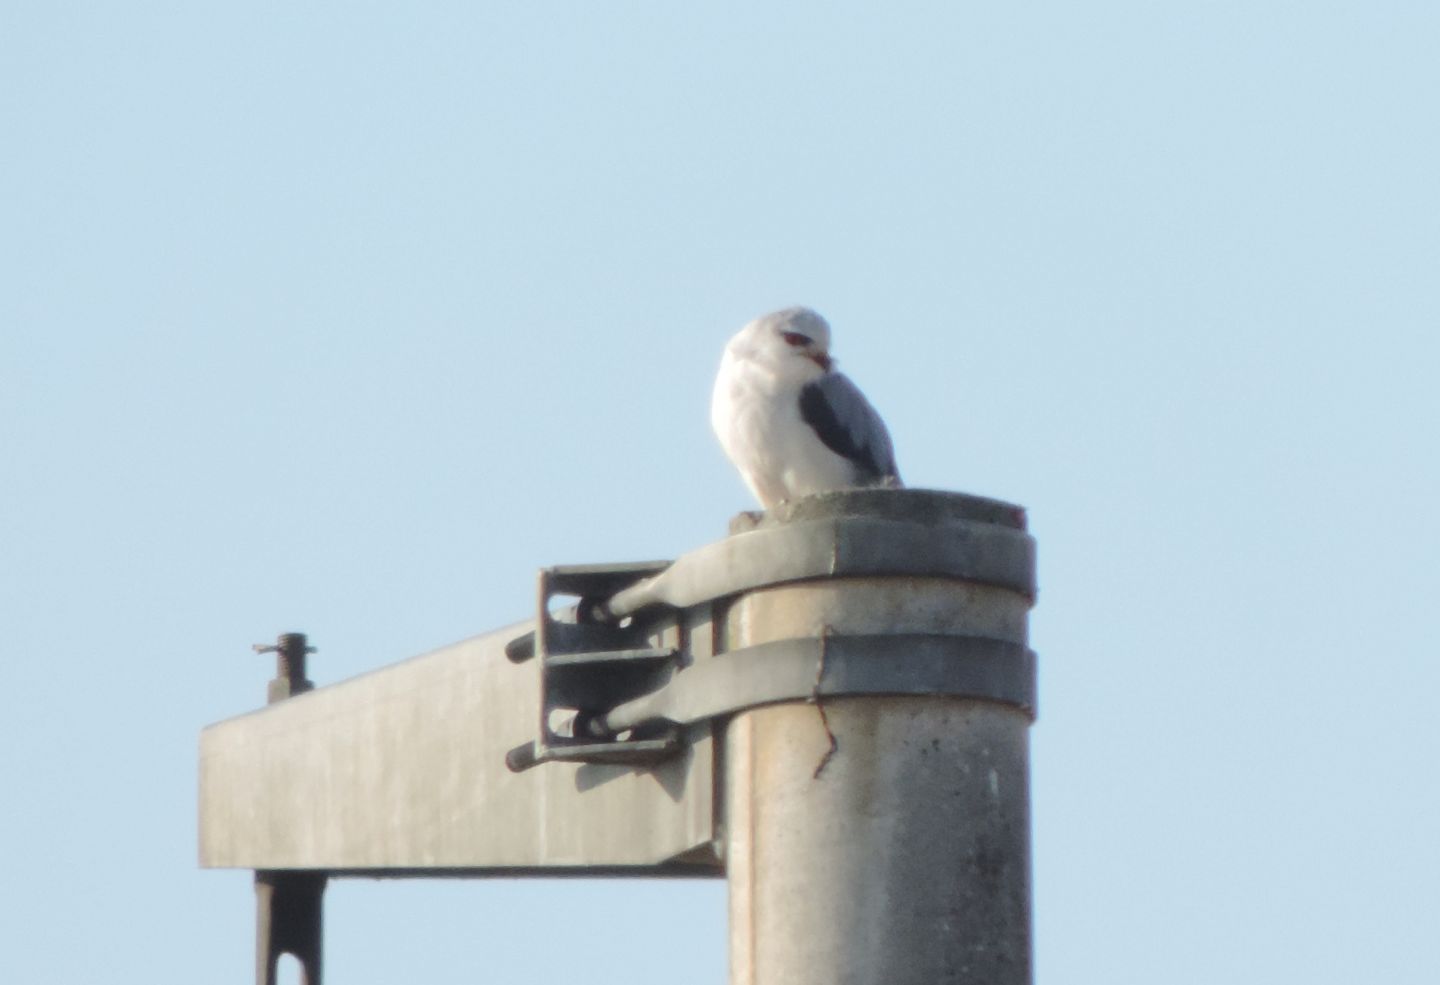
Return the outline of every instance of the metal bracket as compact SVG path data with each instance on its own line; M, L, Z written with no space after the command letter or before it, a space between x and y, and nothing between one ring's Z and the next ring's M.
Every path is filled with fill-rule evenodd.
M601 622L600 605L620 590L669 567L669 561L625 564L561 566L541 570L536 629L506 645L507 656L515 663L537 658L541 681L538 738L511 749L505 758L509 768L517 772L545 762L555 761L641 765L664 760L681 749L679 733L674 727L609 729L602 723L606 711L660 688L674 671L679 649L654 644L655 619L625 618ZM576 603L557 612L552 609L555 598L574 597Z
M653 764L680 751L682 727L755 705L828 695L865 694L936 694L972 697L1009 704L1035 715L1035 655L1022 645L981 637L910 635L805 638L775 642L694 661L676 613L768 586L814 579L882 577L943 578L980 583L1034 598L1034 544L1017 509L966 497L968 516L947 518L938 526L896 518L804 515L807 501L800 501L785 522L757 526L667 562L556 567L541 571L536 629L510 642L505 652L515 663L538 657L542 700L538 739L511 750L506 763L516 772L547 761ZM908 506L953 503L954 497L916 491L884 493L888 499L903 496ZM575 605L556 613L551 607L558 596L575 597Z
M614 626L593 622L573 623L556 620L545 611L538 634L542 703L539 739L511 749L505 761L516 772L550 761L649 765L679 753L683 727L744 709L784 701L853 695L948 695L1012 705L1034 720L1037 700L1035 653L1022 645L986 637L919 634L809 637L783 640L730 651L694 663L681 648L646 645L660 625L674 625L673 614L657 613L646 622ZM542 606L546 606L557 585L575 586L575 572L562 568L542 573ZM584 612L591 603L587 597L574 611ZM519 654L526 652L522 637L514 643Z
M767 586L812 578L894 576L941 577L975 581L1004 588L1035 598L1034 541L1022 528L979 521L953 522L941 527L927 527L903 521L852 517L817 519L751 530L689 552L651 577L640 580L604 600L596 615L617 619L656 605L681 608Z
M300 964L305 985L320 985L321 977L323 913L322 900L327 880L325 873L310 871L256 871L255 876L257 907L257 985L276 985L279 958L285 953L292 954Z
M619 730L657 722L683 725L766 704L790 700L849 695L944 695L973 698L1012 705L1034 719L1036 711L1036 657L1027 647L985 637L912 634L902 635L828 636L783 640L735 650L680 670L671 681L655 691L613 708L602 719L606 729Z

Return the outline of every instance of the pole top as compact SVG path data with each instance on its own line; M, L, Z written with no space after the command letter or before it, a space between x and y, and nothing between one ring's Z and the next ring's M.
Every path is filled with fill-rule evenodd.
M1027 528L1026 512L1022 507L999 500L967 494L937 490L881 487L839 490L779 503L769 510L741 513L732 520L730 530L732 534L797 522L860 517L901 521L926 525L942 525L958 521L988 523L1024 532Z

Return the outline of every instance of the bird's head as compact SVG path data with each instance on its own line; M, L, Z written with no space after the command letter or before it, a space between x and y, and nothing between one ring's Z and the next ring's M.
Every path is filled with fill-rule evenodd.
M829 372L834 364L830 354L830 328L825 319L813 310L803 307L793 307L762 316L748 324L732 343L732 347L740 350L739 354L761 363L780 377L808 382Z

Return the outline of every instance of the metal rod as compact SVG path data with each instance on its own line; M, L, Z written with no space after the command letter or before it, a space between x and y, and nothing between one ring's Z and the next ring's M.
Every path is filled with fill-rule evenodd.
M323 873L262 871L255 874L257 906L257 985L277 985L278 961L283 954L292 954L301 965L303 985L321 985L323 912L322 901L327 879Z

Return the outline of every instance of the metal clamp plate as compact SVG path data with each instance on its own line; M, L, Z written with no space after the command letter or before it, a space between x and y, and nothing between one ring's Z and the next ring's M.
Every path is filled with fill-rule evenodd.
M824 577L925 576L957 578L1006 588L1034 597L1034 541L1024 530L984 522L955 522L935 527L884 519L844 518L799 522L738 534L686 554L660 572L617 593L604 604L604 613L615 619L656 604L682 608L774 584Z
M539 578L536 629L506 645L507 656L515 662L536 658L540 675L540 705L536 739L509 750L505 762L515 772L549 761L594 762L636 764L659 761L680 750L678 731L668 725L633 731L622 738L600 722L607 710L660 688L673 672L677 649L653 645L651 621L630 618L603 622L592 617L597 605L620 589L664 569L669 562L646 562L633 564L566 566L543 569ZM576 597L577 603L560 613L552 612L553 600L562 596Z
M941 695L969 697L1013 705L1034 719L1036 711L1036 662L1034 653L1025 647L988 637L917 635L828 636L783 640L736 650L680 670L671 681L654 692L619 705L605 715L604 725L615 732L656 720L682 725L751 707L788 700L851 695Z

